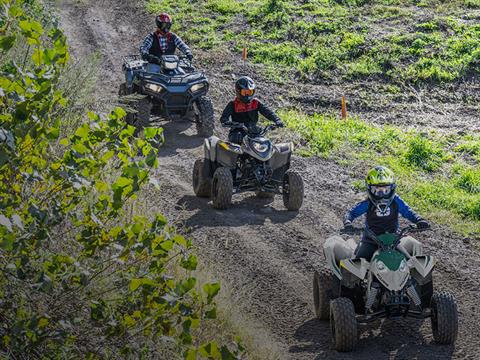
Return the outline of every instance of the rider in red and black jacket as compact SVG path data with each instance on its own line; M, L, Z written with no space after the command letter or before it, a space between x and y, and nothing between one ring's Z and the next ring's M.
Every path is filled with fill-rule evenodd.
M231 122L237 122L246 126L243 128L235 128L229 131L229 141L239 144L241 143L243 138L247 133L247 128L255 127L258 121L259 113L269 120L275 123L276 127L284 127L283 123L276 113L254 97L256 87L254 82L250 77L244 76L238 79L235 84L236 94L236 98L228 103L224 110L220 119L220 122L225 125Z
M190 49L182 40L179 36L172 32L170 30L172 23L171 17L165 13L160 13L155 19L157 27L156 31L147 35L140 47L140 52L144 60L153 63L160 64L160 59L162 55L174 55L177 48L186 55L190 62L193 58L193 56Z

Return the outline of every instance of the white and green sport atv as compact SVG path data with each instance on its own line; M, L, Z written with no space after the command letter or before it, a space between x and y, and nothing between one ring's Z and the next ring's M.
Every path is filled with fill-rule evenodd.
M358 340L357 324L365 324L380 318L431 318L433 336L436 342L442 344L452 344L456 340L458 328L458 318L457 305L454 296L447 292L434 292L432 273L435 261L431 256L421 254L421 245L411 237L404 237L408 232L419 231L411 226L401 230L398 234L385 234L377 236L368 231L367 236L375 241L379 247L370 261L354 258L355 243L353 239L345 240L340 236L333 236L326 240L323 248L327 266L314 274L313 289L315 312L318 318L324 320L330 319L333 343L336 350L345 352L354 350Z

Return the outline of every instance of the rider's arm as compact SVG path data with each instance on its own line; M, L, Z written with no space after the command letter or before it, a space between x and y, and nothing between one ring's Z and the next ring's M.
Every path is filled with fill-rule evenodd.
M368 208L369 200L365 200L361 202L360 202L355 205L350 209L347 211L344 217L344 224L349 223L353 221L357 218L363 215L367 212Z
M267 106L263 104L263 103L259 101L258 104L258 109L261 115L262 115L267 119L275 123L276 124L282 124L281 120L277 114Z
M148 59L149 52L151 47L153 43L154 37L153 39L153 34L150 34L145 37L145 38L139 49L143 59L146 60Z
M186 55L192 54L191 50L190 49L182 40L178 35L174 34L173 35L174 43L175 45L180 51Z
M396 201L398 205L399 213L405 218L410 221L414 223L416 223L422 220L422 217L412 210L398 195L395 197L395 201Z
M221 125L222 124L224 124L230 121L231 121L231 115L233 114L234 110L234 105L232 101L230 101L225 108L220 118Z

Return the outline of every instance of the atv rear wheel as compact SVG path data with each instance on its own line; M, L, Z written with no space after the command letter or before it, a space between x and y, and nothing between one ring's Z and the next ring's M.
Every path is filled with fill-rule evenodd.
M328 320L330 316L330 301L338 297L340 293L340 282L330 269L326 268L322 268L319 272L315 271L313 279L313 287L314 307L315 313L317 318L321 320Z
M330 303L330 323L334 348L338 351L343 352L348 352L353 350L357 344L358 336L357 323L355 311L353 303L350 299L342 297L332 300Z
M304 193L304 186L303 181L300 175L296 172L292 170L288 170L284 175L283 184L283 198L284 206L290 211L295 211L299 210L302 205L303 201Z
M212 179L210 175L210 165L208 160L203 159L199 159L194 162L192 181L193 179L193 187L196 197L209 197L211 193Z
M198 109L197 122L196 126L198 135L208 137L213 135L215 125L214 120L214 111L212 102L210 98L205 96L201 96L196 102L197 108Z
M218 167L213 176L211 191L212 200L214 208L221 209L225 209L231 204L231 200L233 191L233 178L230 169L223 167Z
M456 301L453 295L447 292L443 291L434 293L431 300L431 321L433 336L436 342L440 344L453 344L456 339L458 331L458 313Z

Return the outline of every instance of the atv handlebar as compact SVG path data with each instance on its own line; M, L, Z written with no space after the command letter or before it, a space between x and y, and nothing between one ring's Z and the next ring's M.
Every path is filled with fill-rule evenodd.
M422 232L430 229L428 228L419 228L413 225L409 225L405 227L400 229L395 235L396 239L392 246L393 247L405 255L408 260L411 255L399 244L402 238L409 233ZM364 231L366 236L370 238L376 242L379 247L384 248L385 246L380 240L379 242L377 235L369 229L365 228Z
M245 131L249 134L253 134L258 136L262 136L266 134L268 131L276 129L278 127L274 124L270 124L265 127L259 131L255 131L253 130L258 130L260 128L256 126L248 127L245 124L237 122L226 122L221 125L225 127L233 129L241 129Z

